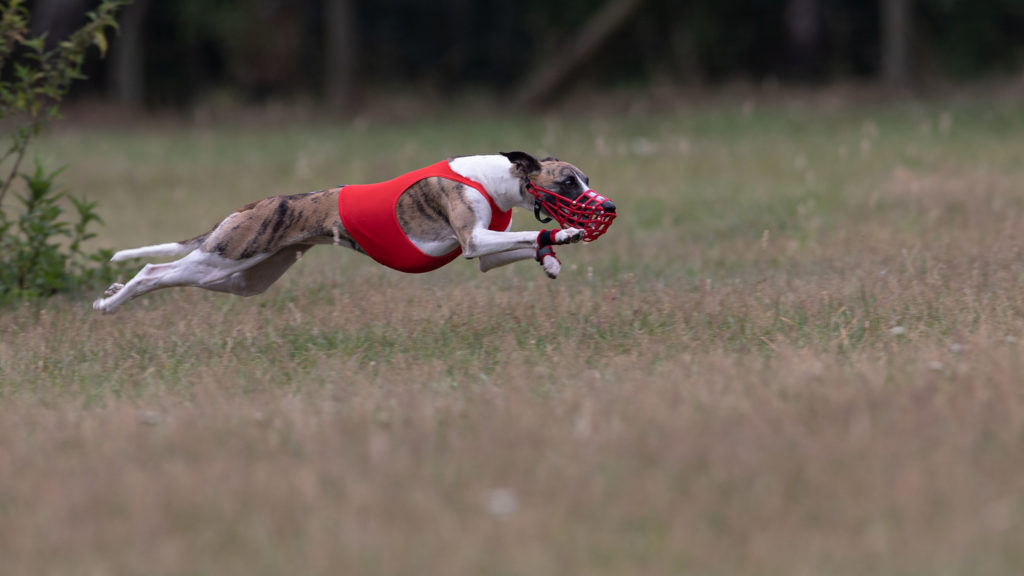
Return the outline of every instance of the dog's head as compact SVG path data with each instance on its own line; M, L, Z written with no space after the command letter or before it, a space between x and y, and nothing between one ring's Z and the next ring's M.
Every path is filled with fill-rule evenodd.
M612 201L596 193L589 186L589 179L580 169L569 163L550 157L539 160L523 152L502 153L513 165L512 171L523 181L524 192L533 196L535 217L544 223L553 218L564 228L579 228L585 232L584 241L593 241L605 233L616 216L616 207ZM548 220L542 219L542 213Z

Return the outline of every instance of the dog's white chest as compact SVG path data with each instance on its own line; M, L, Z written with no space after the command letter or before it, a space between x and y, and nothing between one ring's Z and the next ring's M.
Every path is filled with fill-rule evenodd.
M427 240L419 239L410 236L409 240L418 250L431 257L438 258L448 255L453 251L459 248L459 242L454 238L443 240Z

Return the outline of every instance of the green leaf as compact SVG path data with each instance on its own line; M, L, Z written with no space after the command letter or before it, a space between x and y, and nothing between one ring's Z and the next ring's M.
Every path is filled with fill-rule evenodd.
M37 52L43 52L47 34L45 31L43 34L30 40L23 41L22 44L27 47Z
M107 40L103 31L101 29L95 33L93 38L94 42L98 47L100 51L101 57L105 57L108 47Z

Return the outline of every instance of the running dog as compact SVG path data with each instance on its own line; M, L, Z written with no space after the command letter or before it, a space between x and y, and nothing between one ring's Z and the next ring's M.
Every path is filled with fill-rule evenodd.
M297 195L276 196L248 204L225 218L210 231L188 240L119 251L112 258L113 262L143 257L185 256L170 263L148 264L126 284L115 283L93 305L94 309L108 314L129 300L161 288L189 286L244 296L261 294L315 244L331 244L349 247L392 269L413 273L429 272L448 263L461 254L470 259L478 258L481 272L518 261L535 258L550 278L557 278L562 267L551 246L594 240L606 232L616 215L614 203L590 189L588 177L574 165L550 157L539 160L522 152L452 158L379 184L349 185ZM540 222L557 221L563 229L510 232L511 210L517 207L532 210Z

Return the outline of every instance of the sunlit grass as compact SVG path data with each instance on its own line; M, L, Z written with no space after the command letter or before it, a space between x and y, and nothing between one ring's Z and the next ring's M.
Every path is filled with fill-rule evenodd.
M259 197L383 179L451 155L519 149L574 161L619 208L621 217L598 243L560 248L564 274L552 283L531 261L483 274L463 260L433 274L413 276L387 271L349 250L313 249L267 294L247 299L183 289L145 295L111 317L93 314L86 294L0 311L0 548L6 573L429 574L1015 574L1024 564L1024 477L1023 298L1024 107L996 98L886 103L836 103L827 95L762 100L746 96L656 112L465 116L445 110L419 120L206 125L66 126L41 141L42 157L69 164L63 184L98 201L107 224L96 244L120 249L193 236L239 206ZM524 212L514 220L520 229L540 227Z

